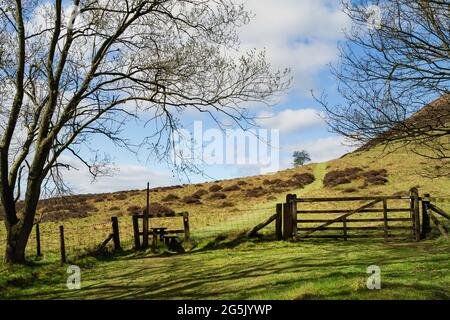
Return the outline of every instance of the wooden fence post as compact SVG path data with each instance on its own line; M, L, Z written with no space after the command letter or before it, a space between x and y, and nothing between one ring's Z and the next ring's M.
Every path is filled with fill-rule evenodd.
M183 215L183 223L184 227L185 241L189 241L190 239L190 233L189 218L189 214L188 212L184 212Z
M40 234L40 229L39 224L38 222L35 226L36 236L36 255L37 257L41 257L42 256L41 251Z
M297 221L297 194L296 196L295 194L291 196L291 210L292 228L292 237L294 240L297 239L298 234Z
M282 217L283 223L283 240L289 240L292 234L292 223L290 205L289 203L284 203L283 206L283 213Z
M412 212L413 228L413 232L414 238L416 241L420 241L420 219L419 198L419 192L417 188L412 188L410 191L412 206Z
M135 245L135 249L138 250L142 247L140 245L140 241L139 228L138 215L134 214L132 217L133 225L134 241Z
M383 201L383 211L384 229L384 241L388 241L389 234L388 229L389 231L388 222L388 212L387 201L385 198Z
M421 239L425 239L427 234L431 231L430 222L430 217L428 213L428 209L430 201L430 194L425 194L422 200L422 222Z
M59 228L60 232L60 247L61 259L61 263L63 264L67 262L66 259L65 243L64 234L64 227L62 224Z
M118 218L116 217L111 217L112 226L113 236L114 251L118 251L122 250L121 247L119 229Z
M148 246L148 242L149 234L148 236L149 228L149 219L150 211L149 213L150 208L149 204L149 183L147 183L147 191L146 208L143 214L143 237L142 246L145 250Z
M277 216L275 224L275 228L276 240L280 241L281 240L283 239L282 230L282 221L283 205L280 203L276 205L276 210Z

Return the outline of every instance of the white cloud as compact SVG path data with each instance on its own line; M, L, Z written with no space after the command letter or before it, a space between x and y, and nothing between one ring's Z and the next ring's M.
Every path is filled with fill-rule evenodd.
M85 167L73 158L63 156L60 160L70 164L79 169L78 171L73 169L69 171L63 171L62 173L66 183L77 193L101 193L118 191L136 189L144 189L148 181L152 187L166 186L178 184L179 180L172 176L169 171L155 170L139 165L115 165L117 170L113 172L112 176L106 176L97 178L97 180L91 183L92 179L91 175Z
M240 36L242 41L242 50L248 50L253 48L266 49L268 61L276 68L291 67L294 79L294 88L305 94L309 94L309 90L313 88L319 72L336 59L338 54L337 42L343 38L342 30L349 25L349 18L342 12L338 1L331 0L244 0L245 6L255 15L248 26L244 27Z
M291 109L286 109L276 114L267 112L264 112L259 115L257 121L259 125L266 128L277 129L283 132L292 132L314 127L322 126L324 125L324 121L318 111L314 109L299 109L295 110Z
M313 162L323 162L338 158L345 154L355 149L349 146L346 142L345 138L337 136L332 136L334 137L321 138L314 140L309 141L295 145L285 146L282 151L292 152L291 153L297 150L301 150L306 149L310 154L311 158Z

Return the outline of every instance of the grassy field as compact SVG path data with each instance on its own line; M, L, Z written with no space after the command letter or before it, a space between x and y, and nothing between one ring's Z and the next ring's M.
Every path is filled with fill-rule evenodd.
M39 268L23 267L14 273L3 270L0 274L0 297L8 299L450 299L450 276L448 272L450 255L449 244L443 241L436 240L417 243L386 243L370 241L344 242L325 241L321 242L310 241L293 243L256 241L216 243L208 249L198 248L191 253L177 256L159 256L128 254L106 261L97 261L92 258L79 261L82 271L82 290L69 291L65 285L67 269L43 262ZM367 269L371 264L381 267L381 290L368 290L366 284L368 276Z
M338 299L449 299L449 274L450 243L438 238L439 234L434 228L431 240L412 244L407 233L402 241L384 243L380 240L322 241L309 240L296 243L250 240L206 243L224 233L229 238L258 224L274 213L275 205L284 201L287 193L295 193L299 197L366 196L404 194L412 187L418 187L421 194L431 193L440 207L450 213L450 177L428 178L426 173L434 164L405 149L386 154L381 146L367 151L354 153L326 163L313 164L268 175L182 186L176 188L151 190L151 201L162 204L178 212L186 211L190 213L191 232L196 246L188 254L155 256L149 252L132 253L131 207L144 207L145 191L126 191L117 193L76 197L72 207L42 205L41 213L51 212L57 218L41 223L44 257L32 266L11 270L0 264L0 298L43 299L147 298L152 299ZM113 215L119 217L121 237L127 253L107 260L82 256L86 251L90 251L110 233L110 219ZM83 287L82 291L69 291L65 289L66 269L58 266L58 227L61 223L65 226L67 249L70 261L82 267ZM327 173L356 167L364 171L386 170L386 182L379 185L367 183L364 177L360 176L335 186L324 186L324 178ZM382 291L371 291L366 288L366 268L371 265L379 265L382 271ZM313 173L315 181L298 188L289 184L295 174ZM174 229L182 229L182 219L152 219L153 226L167 226ZM361 204L355 202L352 207L332 202L328 207L309 205L309 209L350 209ZM186 203L185 198L193 195L200 190L206 191L199 199L199 203ZM212 199L212 185L219 185L224 198ZM32 236L27 254L31 259L34 254L34 239ZM266 238L273 234L274 229L272 225L263 232ZM389 206L407 207L409 202L405 202ZM64 219L58 219L58 209L64 213ZM176 196L176 200L165 201L168 195ZM5 236L3 225L0 229L0 238ZM313 218L331 218L327 216L317 215ZM279 180L279 186L269 181ZM71 203L72 198L62 200ZM364 213L365 218L374 217Z

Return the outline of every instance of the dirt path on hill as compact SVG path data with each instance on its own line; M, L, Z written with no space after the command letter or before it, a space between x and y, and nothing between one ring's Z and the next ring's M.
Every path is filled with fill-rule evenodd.
M327 164L325 161L324 163L320 163L316 164L314 168L313 173L315 177L315 181L304 188L300 190L299 195L305 196L309 194L314 191L319 190L323 188L323 182L327 169L326 171Z

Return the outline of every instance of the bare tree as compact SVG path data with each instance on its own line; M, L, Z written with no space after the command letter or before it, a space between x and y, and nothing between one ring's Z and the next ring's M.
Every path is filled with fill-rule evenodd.
M232 119L237 123L251 123L252 116L240 105L251 102L269 102L272 97L285 91L289 84L288 70L272 73L263 53L251 52L238 56L238 28L249 21L248 11L229 0L74 0L70 7L61 0L50 2L34 0L0 0L0 203L4 212L7 231L7 244L5 259L8 263L23 263L25 249L33 223L39 198L47 180L51 186L61 185L60 169L71 167L60 158L65 154L77 158L88 167L93 176L102 173L100 164L84 158L79 151L81 146L89 146L92 135L103 135L119 146L126 147L131 143L120 133L129 120L144 114L151 118L154 139L151 146L161 154L167 154L172 136L179 126L179 118L186 109L194 109L208 114L220 123L220 114ZM24 199L19 211L17 204L19 199Z
M378 1L361 1L352 5L346 1L342 4L352 23L351 29L345 31L347 40L340 48L340 62L331 68L338 82L338 90L344 99L344 105L330 105L325 94L316 99L326 108L329 124L334 131L366 147L382 142L389 146L400 147L408 145L411 150L425 157L436 159L444 170L450 169L450 25L450 2L439 0L382 0Z

